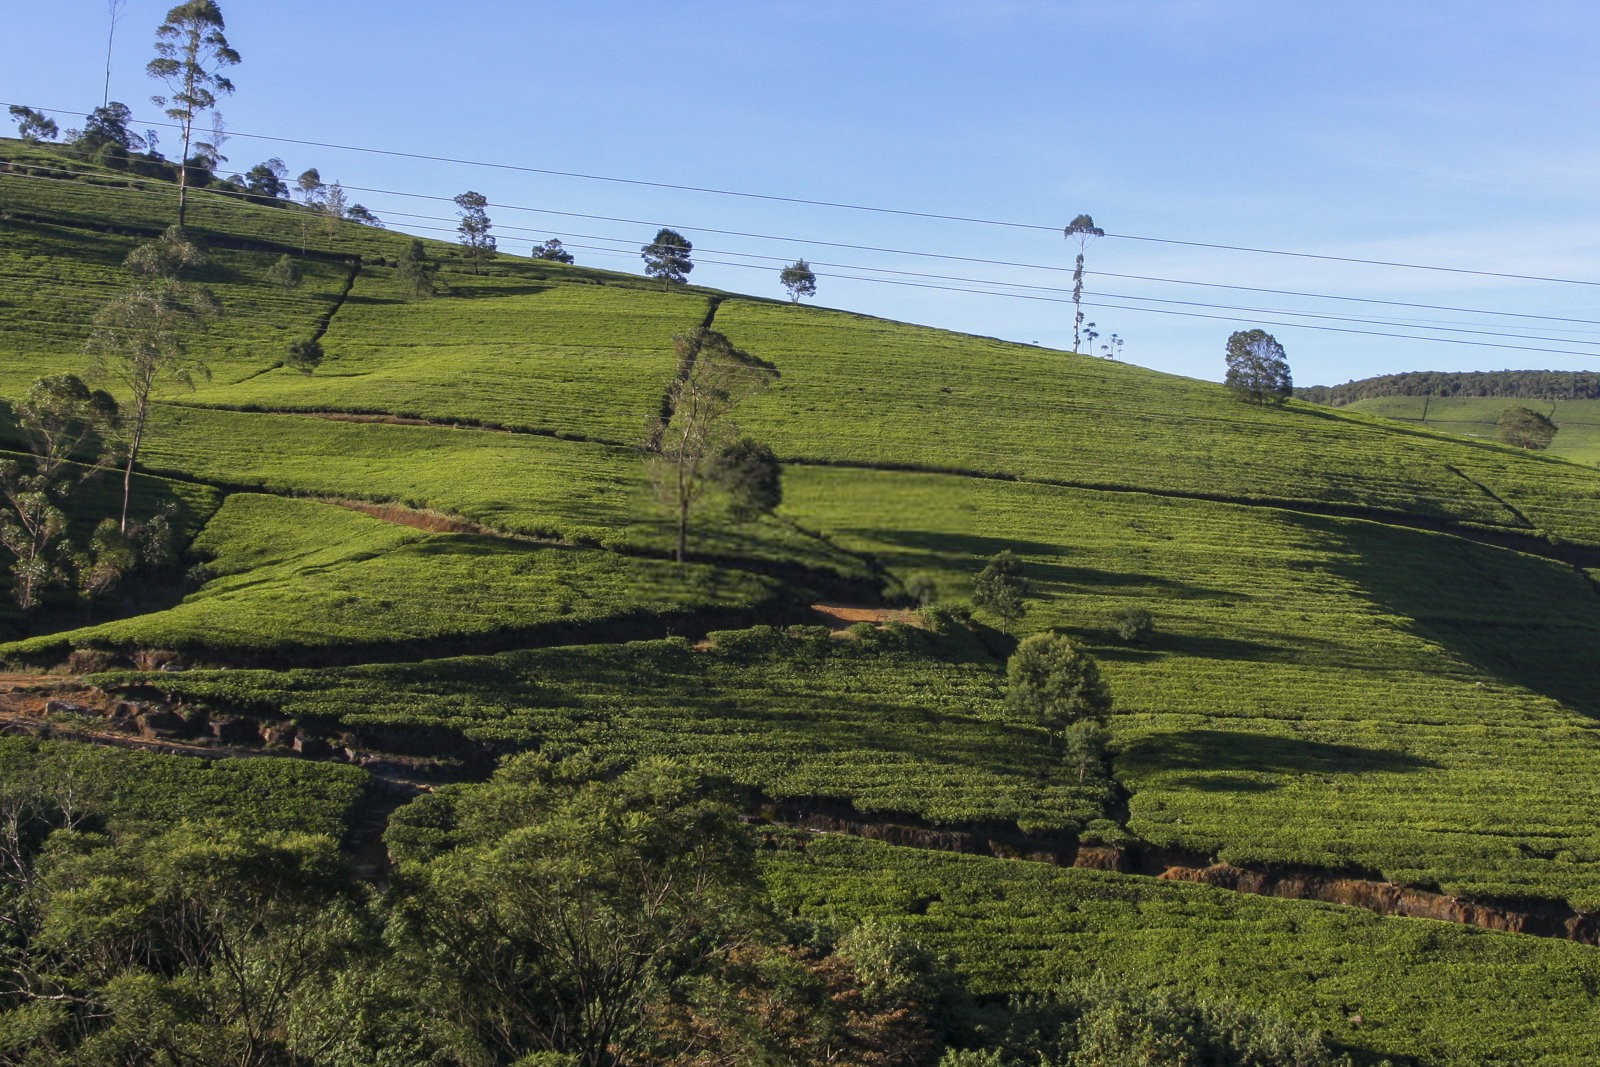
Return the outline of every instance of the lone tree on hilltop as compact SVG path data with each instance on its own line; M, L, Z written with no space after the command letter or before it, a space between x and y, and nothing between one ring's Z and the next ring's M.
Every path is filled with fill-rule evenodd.
M557 262L565 264L571 264L575 261L573 255L565 250L560 240L555 238L546 239L542 244L534 246L532 254L535 259Z
M1104 236L1104 230L1096 225L1089 214L1079 214L1064 229L1064 237L1069 240L1077 240L1079 249L1075 259L1072 298L1075 307L1074 324L1074 352L1079 351L1081 343L1081 330L1084 320L1081 306L1086 248L1092 238Z
M802 258L782 269L780 273L780 282L788 292L792 302L798 302L799 298L814 296L816 291L816 277L809 264Z
M210 378L208 367L188 351L189 336L220 314L220 304L209 290L180 280L181 271L203 264L204 256L175 225L159 240L131 251L124 264L135 277L134 286L100 310L85 348L94 357L96 375L113 380L125 391L130 405L125 422L126 454L119 532L126 534L132 474L145 436L151 399L164 382L192 388L196 376Z
M645 274L650 277L662 278L665 290L671 283L684 283L693 268L691 258L692 244L680 234L668 228L661 228L654 240L642 248L642 257L645 263Z
M719 485L718 475L727 476L732 468L745 466L742 462L719 465L715 462L738 437L738 428L730 414L741 401L766 387L776 375L775 369L734 348L724 335L702 327L690 334L673 337L679 360L679 371L669 386L663 414L650 421L645 442L646 469L661 501L675 512L677 520L676 560L681 564L686 558L691 509L708 488ZM735 497L758 506L773 497L759 474Z
M1228 339L1226 350L1227 369L1224 384L1242 397L1261 405L1269 399L1281 403L1292 394L1292 380L1284 349L1271 334L1258 328L1246 331L1236 331Z
M459 240L473 266L474 274L479 274L483 263L493 258L496 251L496 240L490 233L493 224L486 212L487 198L477 192L469 190L455 197L454 201L459 209L460 222L458 228Z
M8 112L16 122L19 137L26 142L31 143L54 140L59 134L58 123L36 110L20 105L11 105Z
M1076 768L1080 783L1088 770L1103 758L1107 738L1106 721L1112 705L1111 692L1100 674L1096 659L1063 635L1043 632L1023 640L1007 663L1007 703L1015 713L1043 725Z
M1531 450L1543 450L1549 447L1559 429L1551 419L1540 413L1522 406L1512 406L1503 411L1497 421L1497 439L1504 443Z
M218 96L232 93L236 87L221 71L239 63L240 57L225 38L223 15L214 0L193 0L171 8L156 33L155 56L146 67L149 76L165 84L168 92L151 97L181 129L182 147L179 157L179 201L177 223L181 229L186 219L186 198L194 124L200 113L215 107Z
M1000 617L1007 630L1026 613L1025 598L1029 590L1029 583L1023 573L1021 560L1010 550L1004 550L994 556L974 580L972 597L974 604Z

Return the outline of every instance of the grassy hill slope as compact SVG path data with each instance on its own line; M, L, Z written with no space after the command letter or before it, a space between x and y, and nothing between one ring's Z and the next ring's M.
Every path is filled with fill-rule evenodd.
M1495 440L1498 418L1508 408L1514 406L1528 407L1550 417L1560 429L1546 454L1584 464L1600 464L1600 400L1581 399L1552 401L1478 397L1431 398L1405 396L1376 398L1352 402L1343 410L1351 410L1448 433L1491 441Z
M1591 814L1599 787L1600 471L1351 410L1244 405L1217 386L1120 364L854 315L681 287L665 292L628 275L502 257L477 276L436 243L448 294L404 301L391 272L403 236L344 223L327 229L295 208L254 206L200 190L192 203L228 314L196 344L217 373L196 392L164 395L145 450L146 469L193 498L191 562L210 562L184 599L117 621L39 623L0 657L62 659L74 645L175 649L228 668L101 679L421 754L449 748L676 755L775 802L913 828L933 847L974 825L1040 843L1162 849L1264 869L1356 873L1465 896L1600 909L1600 843ZM1360 1048L1441 1063L1552 1057L1591 1042L1597 949L1158 882L822 840L768 859L781 907L806 914L883 913L926 930L996 989L1033 989L1107 965L1194 992L1222 987L1331 1025ZM38 372L82 369L81 338L130 244L166 224L171 188L1 143L30 173L0 170L0 343L27 358L0 362L0 396L15 397ZM648 488L636 442L675 372L671 336L706 322L781 374L738 418L785 460L785 500L776 517L736 524L714 500L697 523L690 566L667 564L672 522ZM1007 548L1021 555L1034 586L1017 635L957 626L938 639L864 632L847 645L813 630L722 633L701 651L666 635L743 618L789 624L799 602L835 594L873 603L925 575L959 611L987 557ZM1014 637L1049 628L1072 634L1100 658L1116 698L1110 775L1068 779L1047 737L1004 705L1004 657ZM388 502L478 524L466 532L429 531L335 507L337 501ZM275 366L285 343L322 329L329 360L310 377ZM1136 645L1115 637L1112 616L1128 606L1152 611L1156 634ZM295 291L270 287L266 268L303 248L309 279ZM1505 1025L1470 1025L1486 1004L1503 1005ZM1391 958L1425 998L1383 979Z

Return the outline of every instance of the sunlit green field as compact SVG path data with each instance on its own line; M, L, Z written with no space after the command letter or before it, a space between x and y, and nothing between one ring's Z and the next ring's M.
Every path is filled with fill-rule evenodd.
M1098 973L1143 987L1192 990L1209 997L1231 997L1323 1027L1353 1048L1433 1064L1582 1064L1600 1059L1595 992L1600 986L1600 954L1592 948L1538 938L1481 931L1427 920L1381 918L1349 908L1241 895L1185 884L894 847L874 842L822 837L800 850L770 854L764 864L779 907L842 924L861 914L891 916L936 950L948 951L979 990L1027 991Z
M1503 411L1512 406L1524 406L1550 417L1558 426L1558 434L1546 453L1579 463L1600 465L1600 400L1556 400L1552 401L1470 397L1438 398L1396 396L1357 401L1343 408L1449 433L1488 440L1495 440L1497 421Z
M964 598L985 558L1006 547L1023 556L1037 599L1018 629L1062 628L1096 649L1114 689L1117 776L1132 792L1129 828L1144 840L1214 852L1225 860L1371 868L1394 880L1481 895L1566 897L1582 907L1600 907L1600 841L1588 813L1600 782L1600 680L1590 666L1600 635L1600 601L1585 578L1562 565L1441 535L1275 510L932 476L813 469L790 474L789 508L842 546L872 553L898 575L931 574L947 598ZM1116 639L1113 614L1141 606L1155 616L1156 636L1132 646Z
M681 568L669 563L562 545L538 545L468 534L428 533L326 504L235 493L194 541L193 550L213 576L181 603L167 610L0 646L0 657L53 663L73 646L173 649L205 657L220 654L266 655L279 660L329 649L364 650L374 658L388 658L394 647L431 647L430 642L466 640L548 642L614 627L620 632L668 619L685 620L699 613L728 618L772 608L779 598L776 582L756 576L697 565Z
M0 659L59 664L74 646L176 650L215 669L98 678L427 756L473 751L674 755L763 797L899 823L1177 848L1238 864L1355 872L1465 896L1559 901L1600 910L1598 560L1544 558L1554 544L1600 546L1600 479L1579 406L1560 409L1553 452L1532 455L1485 440L1501 401L1431 403L1426 425L1401 402L1252 408L1213 385L1099 360L825 310L650 284L629 275L501 257L478 276L435 241L448 289L430 300L404 300L392 268L405 236L196 192L192 213L227 315L194 343L215 374L197 389L163 392L145 442L135 515L178 501L190 580L162 603L49 622L0 611ZM1097 966L1146 984L1228 994L1329 1028L1357 1047L1445 1063L1592 1061L1600 949L1174 884L823 838L765 858L779 907L815 916L891 913L955 956L986 991L1034 991ZM0 171L0 346L0 398L14 400L39 373L83 370L85 324L119 286L126 250L170 221L171 187L57 160L55 178ZM1111 777L1068 778L1048 738L1003 702L1007 637L981 609L974 629L830 639L815 631L721 633L700 650L678 635L757 622L794 624L815 599L903 605L909 578L932 577L946 606L962 608L986 559L1007 548L1021 556L1034 587L1015 636L1056 628L1092 649L1113 688ZM677 366L671 338L707 320L782 376L737 417L786 461L778 514L737 524L714 496L696 511L687 566L672 565L673 517L650 489L638 443ZM170 809L138 789L119 802L143 819L186 818L205 808L324 830L345 816L360 774L268 760L198 772L117 755L92 773L160 783ZM433 533L339 507L338 501L391 502L482 523L486 533ZM322 327L327 361L310 376L278 366L286 345ZM0 740L0 766L54 768L57 750ZM264 282L275 258L305 249L306 284L289 291ZM72 515L80 534L111 509L115 485L103 477ZM1120 641L1114 615L1139 606L1155 616L1149 641ZM1524 534L1525 554L1469 539L1483 531Z

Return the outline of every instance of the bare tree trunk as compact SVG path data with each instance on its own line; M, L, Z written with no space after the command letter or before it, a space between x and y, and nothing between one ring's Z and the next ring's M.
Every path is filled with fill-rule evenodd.
M131 478L142 439L147 407L146 401L141 400L136 407L134 432L124 473L122 503L119 531L125 536L127 532L129 503L131 492Z
M680 492L679 509L678 540L676 554L676 562L682 564L686 557L687 531L688 524L689 502L687 494Z
M192 122L185 124L184 131L183 147L179 165L179 200L177 222L179 230L184 230L186 211L187 177L187 162L191 136Z

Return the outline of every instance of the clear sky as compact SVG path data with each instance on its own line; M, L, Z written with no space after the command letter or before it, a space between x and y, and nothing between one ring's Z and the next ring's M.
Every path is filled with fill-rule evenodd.
M231 171L273 155L348 185L449 197L471 187L498 204L638 220L626 224L491 207L502 249L522 253L543 236L625 250L620 255L573 247L580 263L639 271L638 249L660 224L680 229L698 250L693 282L778 297L777 260L803 256L819 265L819 304L1057 347L1071 347L1072 323L1070 249L1057 228L1084 211L1112 235L1138 235L1581 279L1600 279L1594 46L1600 13L1589 3L1300 3L1193 0L1111 3L907 2L575 3L459 1L448 5L223 0L238 92L223 101ZM1600 289L1192 248L1108 236L1089 246L1086 316L1126 339L1126 360L1197 377L1219 378L1227 333L1261 323L1285 344L1298 384L1317 384L1406 369L1600 368ZM64 129L102 100L107 20L105 0L15 5L0 99L73 112L56 116ZM251 140L246 133L1049 226L1026 230L788 204ZM168 3L128 0L116 32L110 95L156 121L143 64ZM1020 283L1035 300L847 280L864 267ZM1104 272L1598 321L1574 323L1337 301L1104 277ZM1539 353L1310 330L1308 324L1400 334L1409 328L1291 316L1292 311L1416 324L1436 336L1597 354ZM396 228L453 225L398 214L453 216L450 203L359 191L351 194ZM820 240L1063 268L993 266L824 246ZM1137 302L1134 297L1241 306L1247 311ZM1131 309L1134 305L1218 316L1208 320ZM711 228L777 236L779 241L710 233ZM901 279L971 289L980 284Z

